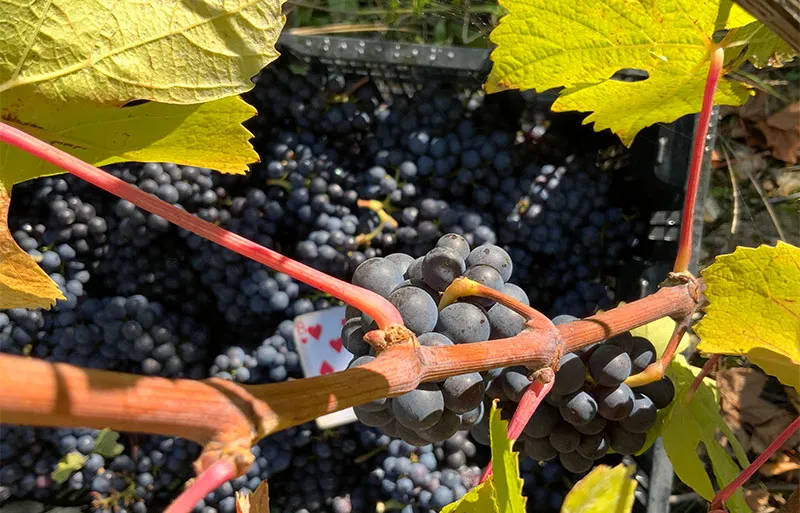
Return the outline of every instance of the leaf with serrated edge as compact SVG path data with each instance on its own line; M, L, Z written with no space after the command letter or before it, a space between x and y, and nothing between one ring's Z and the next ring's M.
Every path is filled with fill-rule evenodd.
M574 2L570 0L502 0L501 5L509 11L489 37L497 46L492 53L493 69L485 84L488 93L513 88L543 91L558 87L566 87L552 108L558 111L574 110L594 112L584 122L595 122L595 131L610 128L629 146L640 129L657 122L669 122L700 109L710 56L708 44L717 20L719 3L707 0L654 0L647 3L633 0L601 0L594 2ZM750 94L744 85L723 79L715 96L716 104L740 105ZM635 83L610 80L614 73L625 68L647 71L649 78ZM731 22L734 26L748 20L736 11ZM625 107L620 109L620 101L625 101Z
M6 0L0 18L0 24L7 29L0 45L0 92L28 84L46 98L63 101L86 100L109 105L120 105L140 99L183 104L199 103L241 93L252 89L251 77L279 55L274 46L285 22L281 10L283 2L278 0L160 0L154 3L135 0L50 0L44 1Z
M58 462L55 470L51 473L51 477L56 483L61 484L65 483L73 473L82 469L88 458L77 451L73 451L68 453Z
M64 296L58 287L24 250L17 245L12 236L8 227L8 210L10 202L10 198L1 180L0 183L0 309L23 308L48 308L54 305L57 299L65 300Z
M632 509L637 484L632 478L634 468L621 464L613 468L606 465L599 465L577 483L570 491L565 498L561 508L561 513L629 513Z
M700 352L748 356L753 362L788 385L800 389L800 248L779 241L775 247L763 245L757 248L738 247L732 254L718 256L713 264L701 272L706 284L705 295L709 303L705 310L705 315L696 328L700 341L698 348Z
M106 428L102 430L98 433L94 447L93 452L109 459L117 456L123 452L124 448L118 441L120 435L116 432Z
M702 382L691 401L686 402L686 393L700 370L688 364L683 356L677 355L669 367L676 389L676 398L669 416L665 422L662 435L666 452L679 478L707 500L711 500L715 494L711 481L702 461L698 457L698 446L703 447L709 456L717 486L722 488L735 478L749 463L740 444L721 417L714 380L706 378ZM749 513L750 509L744 501L742 490L740 489L725 503L731 513ZM725 436L737 459L738 465L720 445L716 434L718 430Z
M253 493L245 494L237 491L235 495L236 501L236 513L270 513L269 500L269 494L267 481L263 480Z
M507 438L508 423L501 418L500 411L497 406L498 401L494 399L490 413L490 426L489 430L493 473L482 483L473 489L463 497L443 509L441 513L524 513L526 500L522 493L523 482L519 475L519 455L512 450L514 441Z
M254 116L257 110L237 96L230 97L196 105L173 105L151 102L126 108L104 107L92 103L51 101L31 94L29 88L0 95L0 111L3 121L94 165L105 165L122 161L165 162L209 168L228 173L245 173L248 164L257 161L258 157L248 141L253 136L241 123ZM0 149L0 161L2 165L2 180L6 185L64 171L12 146L2 145Z
M793 59L796 54L792 47L763 24L757 21L739 28L735 29L726 36L726 40L736 51L726 52L726 62L743 57L757 67L761 68L769 66L778 67Z
M490 418L490 437L492 457L493 483L498 513L524 513L526 500L522 493L523 482L519 474L519 454L512 450L514 441L507 438L508 428L508 422L502 420L500 411L497 407L498 400L494 399Z
M460 499L444 507L440 513L494 513L498 511L493 483L493 476L490 476L488 479L471 490Z

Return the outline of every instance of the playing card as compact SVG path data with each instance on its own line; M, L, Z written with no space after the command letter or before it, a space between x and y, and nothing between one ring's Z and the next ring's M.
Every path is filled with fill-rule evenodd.
M341 335L341 328L345 321L345 307L341 306L313 312L299 316L294 319L294 337L298 354L303 371L305 377L312 377L339 371L346 369L353 356L342 344ZM322 429L330 428L356 421L352 408L320 417L316 421L318 426Z

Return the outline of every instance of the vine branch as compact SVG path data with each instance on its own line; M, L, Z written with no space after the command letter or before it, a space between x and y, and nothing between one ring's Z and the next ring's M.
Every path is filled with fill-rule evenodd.
M249 454L249 445L274 432L312 420L320 416L383 397L399 395L415 388L420 382L439 380L450 376L516 365L524 365L533 370L549 367L559 347L548 332L526 329L516 337L445 347L420 347L408 342L391 345L369 364L344 371L311 378L263 385L242 385L216 378L201 381L152 377L87 369L18 356L0 355L0 381L4 384L0 398L0 417L6 423L42 426L91 427L185 437L207 446L196 467L199 473L211 465L221 456ZM684 318L692 315L697 306L693 282L664 288L647 297L596 315L557 327L566 351L573 351L624 332L665 316ZM238 447L240 452L220 450L231 446ZM242 471L247 461L242 461L236 466Z

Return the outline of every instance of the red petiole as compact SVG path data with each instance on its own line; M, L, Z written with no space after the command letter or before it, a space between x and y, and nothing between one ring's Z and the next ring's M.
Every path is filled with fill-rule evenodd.
M745 483L792 435L800 429L800 417L797 417L751 464L730 483L718 492L710 504L709 511L712 511L721 509L722 503L732 496L735 491Z
M235 252L310 285L339 299L366 313L374 319L381 330L393 325L403 325L402 319L396 308L383 297L373 292L340 280L284 256L279 253L201 219L129 184L12 126L0 122L0 140L16 147L52 164L149 212L156 214L181 227Z
M693 226L694 217L707 136L713 107L714 96L721 74L724 58L724 52L723 48L717 48L711 54L710 65L705 87L701 110L699 114L697 127L694 139L686 193L682 215L679 247L674 266L673 271L677 273L684 273L688 271L692 252Z
M215 490L225 482L236 477L236 466L230 459L222 458L202 472L187 489L176 498L163 513L190 513L198 502L208 494Z
M538 380L534 380L528 387L522 397L509 423L507 438L513 440L518 439L538 407L552 388L554 384L554 380L544 383ZM492 464L490 460L480 479L481 484L492 474Z

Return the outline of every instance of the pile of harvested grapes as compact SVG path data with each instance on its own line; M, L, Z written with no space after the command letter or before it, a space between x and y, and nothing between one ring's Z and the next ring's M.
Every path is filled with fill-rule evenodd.
M107 171L193 214L328 273L379 292L395 304L423 345L459 344L512 336L522 329L523 318L502 305L481 298L463 298L438 312L440 293L462 275L513 296L561 322L614 304L613 277L639 242L644 225L612 197L613 173L596 168L596 153L531 106L510 117L503 95L489 100L446 83L424 82L412 95L385 99L375 82L313 68L296 75L284 59L264 70L247 98L260 112L248 125L261 158L246 177L221 175L210 170L162 163L112 165ZM50 310L20 309L0 311L0 351L88 367L156 376L193 378L222 377L241 383L267 383L302 377L293 334L294 317L339 304L305 285L204 240L68 175L38 179L15 187L9 222L14 238L58 284L66 298ZM196 513L234 513L234 492L252 489L269 478L272 512L286 513L399 511L404 513L436 511L474 487L489 456L485 444L488 399L497 397L508 416L529 379L523 370L513 368L449 378L390 400L377 401L355 409L362 422L323 432L311 423L278 433L254 446L255 463L247 475L228 482L198 504ZM571 482L610 449L626 455L639 448L656 411L671 399L669 381L633 391L621 382L651 361L655 354L647 341L626 335L564 359L553 391L517 444L523 453L547 464L522 464L529 503L537 511L557 511ZM185 440L122 432L113 452L97 441L110 433L84 429L42 429L4 425L0 427L0 503L31 498L49 504L92 504L92 512L140 513L161 511L190 476L199 447ZM350 308L343 336L357 366L373 357L361 338L373 320ZM70 464L69 471L53 474L60 462Z

